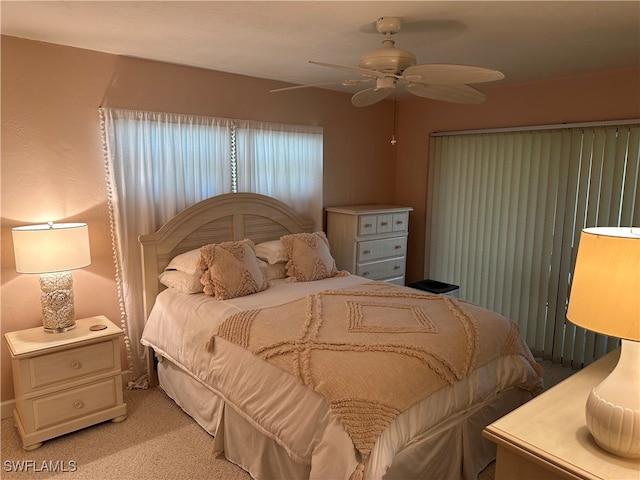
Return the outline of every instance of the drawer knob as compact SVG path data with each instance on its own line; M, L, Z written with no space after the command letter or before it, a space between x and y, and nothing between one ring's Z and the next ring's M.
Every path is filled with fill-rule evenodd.
M394 270L397 270L401 268L399 265L395 265L394 268Z
M364 253L362 254L367 255L371 253L370 250L366 250L362 252Z
M397 226L398 225L402 225L403 223L403 221L399 220L400 221L396 221Z
M381 226L387 226L388 224L388 222L381 222Z
M372 224L370 223L364 224L364 227L367 228L371 228L372 226Z
M397 250L402 248L402 246L400 245L396 245L394 248Z
M81 366L80 362L76 361L75 361L71 363L71 367L74 369L78 369L82 367Z
M363 272L361 275L364 277L366 277L370 275L370 273L368 272Z
M84 403L82 401L76 400L73 405L75 409L80 409L84 407Z

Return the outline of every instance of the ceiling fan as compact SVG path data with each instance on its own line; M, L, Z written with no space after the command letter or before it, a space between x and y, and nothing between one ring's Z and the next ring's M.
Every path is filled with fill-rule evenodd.
M355 67L310 61L312 64L361 74L364 78L346 80L342 82L333 82L294 86L271 90L275 92L311 87L334 85L353 86L375 81L375 86L358 92L350 100L355 107L363 107L379 102L393 93L398 83L403 84L408 92L421 97L451 102L476 104L484 102L486 97L483 93L468 85L501 80L505 76L499 71L475 66L451 64L416 64L416 58L412 53L396 47L393 35L399 31L403 21L398 17L379 17L376 22L376 30L384 36L381 47L365 53L360 59L359 66Z

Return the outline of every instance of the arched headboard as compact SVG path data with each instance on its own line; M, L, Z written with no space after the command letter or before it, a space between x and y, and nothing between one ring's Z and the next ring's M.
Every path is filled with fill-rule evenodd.
M230 193L209 198L189 207L178 214L166 223L156 232L140 236L144 289L144 300L145 318L147 318L158 294L164 287L158 282L158 277L173 257L206 244L249 238L255 243L276 239L291 233L312 232L314 222L302 217L281 201L264 195L249 193Z

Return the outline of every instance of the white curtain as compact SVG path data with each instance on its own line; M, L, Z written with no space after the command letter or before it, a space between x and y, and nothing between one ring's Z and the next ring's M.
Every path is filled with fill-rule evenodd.
M243 121L237 123L236 140L238 152L238 173L237 178L238 190L258 193L277 198L314 221L316 230L322 230L322 158L323 138L322 127L286 125Z
M195 203L215 195L237 191L237 176L241 171L241 190L268 194L283 201L310 218L317 216L316 207L321 213L322 163L322 129L316 127L308 140L312 147L298 146L294 149L299 155L281 156L282 142L298 145L300 127L290 126L293 137L282 135L271 142L259 141L257 146L250 140L243 139L252 129L269 131L270 127L257 122L239 122L229 119L105 108L100 110L117 285L131 379L130 387L145 387L145 350L140 342L145 320L142 302L142 283L139 235L155 231L178 212ZM306 179L296 177L308 174L307 164L313 164L320 174L314 176L315 185L291 190L291 186L305 185ZM286 131L286 126L279 126L276 131ZM263 176L271 179L261 184ZM280 176L286 172L286 182ZM237 143L239 131L242 142Z
M429 177L429 209L427 222L430 238L428 278L460 285L462 297L513 319L520 325L523 336L535 354L578 367L589 363L616 346L617 340L579 329L566 320L566 308L580 230L588 226L640 226L640 124L563 128L544 130L443 135L432 138Z

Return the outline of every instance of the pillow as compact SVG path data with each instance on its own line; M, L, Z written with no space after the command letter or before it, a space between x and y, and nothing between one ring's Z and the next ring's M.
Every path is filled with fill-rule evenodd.
M176 270L191 274L200 276L202 273L200 266L200 250L199 248L178 255L171 260L169 264L164 270Z
M203 286L200 280L200 275L194 275L178 270L166 270L160 274L159 281L164 285L170 288L173 288L183 293L190 294L199 293L203 291Z
M252 241L248 239L235 241L206 245L200 248L201 256L200 268L204 270L201 280L204 286L204 293L213 296L218 300L228 299L247 295L261 291L267 288L267 282L259 266L255 251L255 247Z
M285 262L289 260L287 253L281 240L274 240L260 243L255 246L256 256L260 259L272 264L276 264L280 262Z
M323 231L313 233L302 233L283 236L281 240L290 259L286 265L288 277L294 277L296 281L311 281L318 280L335 276L341 273L337 270L335 261L330 252L329 243L327 238Z
M286 262L280 262L273 264L271 264L259 259L258 262L263 275L267 281L278 279L287 278L286 269Z

